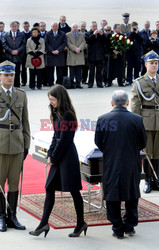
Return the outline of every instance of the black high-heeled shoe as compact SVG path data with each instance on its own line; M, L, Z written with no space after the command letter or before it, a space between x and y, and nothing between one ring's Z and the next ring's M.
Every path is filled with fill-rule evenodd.
M81 228L77 233L73 233L75 232L69 234L68 236L71 237L79 237L83 230L84 232L85 237L86 235L86 234L88 226L86 222L84 222L84 224Z
M46 237L50 229L50 227L47 223L46 225L38 230L28 232L30 233L28 234L35 236L39 236L42 232L46 232L44 234L44 237Z

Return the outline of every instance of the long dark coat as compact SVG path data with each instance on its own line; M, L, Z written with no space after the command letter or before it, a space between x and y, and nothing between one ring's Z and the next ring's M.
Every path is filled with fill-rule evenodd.
M101 34L94 35L92 30L91 30L85 34L85 38L86 42L88 45L88 61L91 62L104 61L104 45L107 39L105 35L99 35Z
M5 50L5 59L6 59L14 63L21 63L23 60L24 54L25 56L26 43L24 34L18 30L15 39L15 44L13 43L13 39L11 31L5 34L3 40L3 46ZM13 55L10 53L14 50L18 50L19 53L17 55Z
M45 39L46 55L46 66L65 66L64 48L67 46L66 37L64 32L60 31L58 31L58 33L56 37L55 38L54 34L52 30L48 32L47 31ZM51 51L58 50L60 53L57 55L53 55Z
M54 135L52 141L52 142L48 151L48 157L51 157L51 161L52 163L46 184L46 190L51 187L52 188L56 190L65 191L73 191L80 190L82 189L81 182L80 169L78 156L77 151L75 145L73 141L75 133L75 129L71 129L73 128L72 121L74 124L73 118L71 114L67 114L63 115L61 122L58 117L55 119L54 124Z
M140 150L146 147L146 135L141 116L134 114L130 112L125 108L118 108L116 107L110 112L98 118L95 136L95 143L103 153L103 179L104 195L104 199L108 201L126 201L140 198L140 193L139 188L141 168L140 159Z

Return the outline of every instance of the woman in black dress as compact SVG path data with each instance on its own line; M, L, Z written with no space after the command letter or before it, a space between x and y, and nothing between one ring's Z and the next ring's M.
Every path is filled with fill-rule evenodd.
M47 180L45 188L46 188L46 195L43 214L42 219L39 225L35 230L30 232L31 235L38 236L44 231L46 236L49 230L48 220L51 212L54 205L55 197L55 190L61 191L70 192L72 196L77 216L77 224L73 232L67 236L72 237L78 237L83 230L86 236L87 225L84 221L83 200L81 196L80 191L78 191L82 189L81 182L79 162L77 151L73 141L75 133L77 126L77 120L76 115L69 96L66 90L63 86L57 84L49 89L48 96L50 101L51 119L53 122L54 131L54 135L50 147L48 151L48 164L52 164L50 170Z

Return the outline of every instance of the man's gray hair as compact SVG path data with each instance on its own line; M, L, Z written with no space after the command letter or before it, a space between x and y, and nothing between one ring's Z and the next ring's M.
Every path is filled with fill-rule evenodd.
M112 100L115 106L118 107L122 107L126 105L128 100L128 94L123 90L116 90L118 91L114 91L112 96Z

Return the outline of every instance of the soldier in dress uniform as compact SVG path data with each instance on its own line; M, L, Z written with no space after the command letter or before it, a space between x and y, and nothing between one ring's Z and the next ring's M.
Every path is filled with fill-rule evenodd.
M4 232L9 228L13 228L21 230L25 230L25 226L21 225L18 221L16 215L16 210L18 198L18 190L20 174L23 166L23 161L28 154L28 150L30 146L30 130L28 117L27 100L26 93L22 90L18 88L13 87L14 80L15 74L15 64L9 61L5 61L0 64L0 76L1 80L0 91L0 232ZM8 184L7 205L7 216L6 213L6 202L4 194L4 187L7 179Z
M129 22L129 18L130 14L129 13L126 13L122 14L123 18L123 22L125 22L121 24L121 32L125 35L127 35L131 30L131 24L127 23Z
M159 121L159 75L157 74L159 57L157 53L152 50L145 55L141 58L144 59L145 65L147 71L146 74L136 79L133 85L132 93L132 97L131 108L132 112L136 113L142 116L144 125L146 130L147 138L147 143L146 150L149 157L150 157L156 173L158 177L157 181L152 174L151 169L149 165L147 160L144 160L144 170L146 175L145 182L145 186L143 191L146 193L150 193L151 189L155 189L159 190Z

